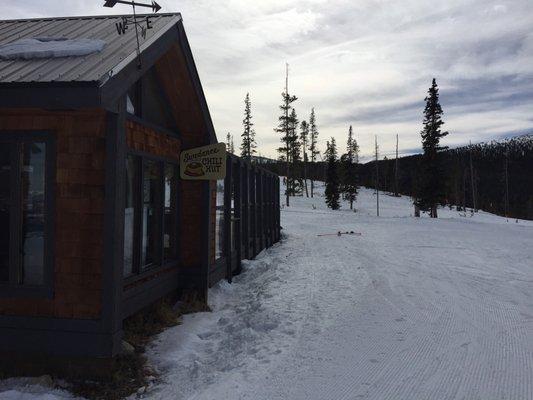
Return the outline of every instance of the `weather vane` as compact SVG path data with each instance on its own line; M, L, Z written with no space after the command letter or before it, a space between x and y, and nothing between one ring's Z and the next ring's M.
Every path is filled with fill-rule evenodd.
M133 9L133 17L122 16L122 21L116 23L116 28L119 35L124 35L131 25L135 26L137 45L138 67L141 68L142 64L141 58L139 34L145 39L148 30L153 28L151 21L150 16L145 16L139 19L137 17L136 10L136 6L139 7L151 8L154 13L157 13L162 7L154 0L149 4L139 3L134 1L120 0L106 0L104 6L110 8L114 7L117 3L131 5Z

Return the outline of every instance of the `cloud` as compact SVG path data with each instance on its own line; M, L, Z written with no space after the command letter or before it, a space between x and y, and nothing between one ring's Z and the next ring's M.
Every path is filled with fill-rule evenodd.
M184 0L178 3L170 0L160 0L164 12L181 11L215 125L221 140L229 130L239 143L244 95L250 91L256 132L262 154L275 157L279 139L273 128L277 125L278 109L285 80L285 62L290 62L290 91L300 97L295 106L300 119L307 118L312 106L316 110L322 146L333 135L339 144L345 143L348 126L353 124L364 154L371 154L375 134L385 155L394 148L395 134L400 134L400 144L405 149L419 149L422 114L425 95L433 77L438 79L448 135L444 144L454 145L506 136L510 133L532 130L533 88L533 8L528 0L450 0L438 3L421 0L388 1L382 0L292 0L247 1ZM109 10L83 0L75 0L65 3L52 0L4 0L4 16L10 18L83 14L123 13L128 8Z

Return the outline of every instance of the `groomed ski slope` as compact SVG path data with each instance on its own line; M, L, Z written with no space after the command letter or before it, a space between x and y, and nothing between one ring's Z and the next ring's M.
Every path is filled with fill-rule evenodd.
M166 382L149 393L151 399L377 399L481 399L533 399L533 223L509 221L483 212L469 218L448 210L440 210L441 219L413 218L410 199L381 196L381 218L375 218L375 197L372 190L363 190L357 203L358 213L349 212L345 203L341 211L327 211L323 199L291 198L292 206L282 210L283 242L246 264L245 273L238 277L233 285L221 284L210 293L213 312L188 317L183 325L164 332L150 351L151 359L163 373ZM360 231L363 236L319 237L315 235L340 231Z
M464 218L454 211L440 210L439 220L411 217L412 207L409 199L381 195L381 218L375 218L375 196L371 190L362 190L357 203L357 213L350 212L345 203L340 211L328 211L321 196L314 199L291 198L291 207L282 209L283 241L262 253L256 260L245 262L245 271L231 284L221 283L210 292L212 312L187 316L182 325L167 330L156 339L148 352L149 359L161 375L161 380L141 397L149 399L255 399L295 399L318 400L335 399L416 400L461 399L498 400L502 399L533 400L533 222L511 220L484 213ZM65 394L10 385L10 397L0 397L19 400L64 398ZM339 231L361 231L362 236L316 236Z

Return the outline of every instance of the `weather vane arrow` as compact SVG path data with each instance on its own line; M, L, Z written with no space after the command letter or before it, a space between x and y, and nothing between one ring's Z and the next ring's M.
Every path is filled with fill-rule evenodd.
M154 13L157 13L161 8L161 7L155 0L150 3L152 4L147 4L135 2L136 1L116 0L106 0L104 6L104 7L108 7L110 8L114 7L117 3L123 4L130 5L134 7L136 6L141 7L151 8Z
M153 29L151 18L154 16L142 16L139 20L136 11L136 7L140 7L151 8L154 13L157 13L162 7L154 0L152 0L151 4L139 3L134 1L120 0L105 0L104 7L112 8L118 3L128 5L133 8L133 18L126 16L122 16L120 22L116 22L116 28L119 35L124 35L128 30L129 26L134 25L137 44L137 50L138 68L142 67L140 36L144 39L146 39L147 31Z

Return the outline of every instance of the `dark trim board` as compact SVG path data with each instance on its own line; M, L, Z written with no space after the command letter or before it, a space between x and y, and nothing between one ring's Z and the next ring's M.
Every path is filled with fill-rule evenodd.
M179 132L168 129L154 123L150 122L145 119L141 118L127 112L126 116L126 120L133 122L147 128L151 129L160 134L166 135L173 138L181 140L181 135Z
M211 229L211 193L212 189L210 180L203 183L202 206L203 211L202 224L202 231L201 236L202 244L201 249L202 258L201 277L202 279L198 288L200 297L207 303L209 283L209 277L210 273L209 268L211 263L210 246L213 233Z
M112 335L105 333L77 331L53 330L39 330L22 327L15 328L4 328L0 330L2 341L0 349L0 353L16 353L20 355L26 354L31 355L47 355L71 357L86 357L107 358L114 353L116 348L120 348L122 335L120 331Z
M213 287L215 284L224 279L227 278L228 270L227 265L228 263L226 257L223 257L217 260L216 260L209 274L209 287Z
M50 110L69 110L83 108L97 108L100 104L100 95L97 82L94 82L89 85L72 83L69 85L58 85L51 83L42 85L28 84L22 85L0 84L0 108L38 108Z
M106 144L105 185L104 236L103 271L102 310L101 317L108 335L122 337L121 303L121 297L123 286L124 211L125 191L125 173L126 141L125 132L126 98L123 96L118 106L118 114L108 112L106 118ZM110 356L119 353L120 345L112 349Z
M73 332L103 333L105 330L101 320L62 319L58 318L21 316L0 316L0 337L2 337L2 333L4 329L23 329L43 331L50 330L59 330ZM0 340L0 348L2 347L2 343Z
M178 272L178 290L201 290L198 288L203 288L206 284L206 274L202 269L202 265L198 265L196 266L192 266L187 268L181 267Z
M179 273L177 269L163 274L147 282L133 288L124 291L121 310L121 318L124 319L133 314L139 311L158 300L164 297L173 291L177 291L178 287L178 279Z

